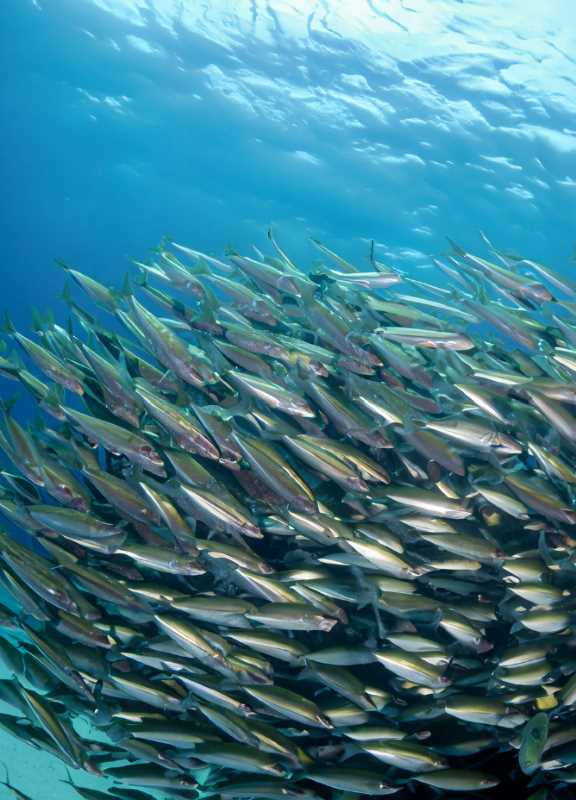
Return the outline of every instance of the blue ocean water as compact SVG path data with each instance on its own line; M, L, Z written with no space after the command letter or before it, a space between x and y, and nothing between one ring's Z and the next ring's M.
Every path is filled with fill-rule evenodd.
M544 261L561 270L570 270L576 202L576 6L564 0L370 0L270 0L4 0L0 5L3 89L0 101L3 131L2 180L3 303L19 325L29 322L30 307L55 302L63 280L53 261L59 257L106 281L120 281L132 257L143 257L165 234L204 251L219 253L228 242L241 250L266 243L265 230L271 223L285 247L305 264L315 256L306 238L313 235L349 257L363 258L370 238L379 243L381 260L403 268L425 268L429 254L442 252L447 234L472 247L478 245L480 228L498 245Z
M120 283L133 258L144 258L164 235L217 256L228 243L245 253L253 244L266 248L266 230L271 224L284 247L305 268L316 257L307 239L318 238L347 258L363 261L373 238L381 261L425 278L431 255L445 250L447 234L473 250L483 229L496 245L542 261L567 274L575 270L572 254L576 213L576 4L561 0L211 0L1 0L0 20L2 152L0 156L2 269L1 304L21 330L29 330L32 308L66 310L59 298L64 276L53 260L59 258L106 283ZM19 750L14 772L33 799L74 796L51 784L48 765L43 780Z

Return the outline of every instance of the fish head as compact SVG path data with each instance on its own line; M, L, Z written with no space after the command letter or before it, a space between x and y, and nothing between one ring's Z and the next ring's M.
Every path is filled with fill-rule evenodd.
M73 378L69 378L64 381L65 387L74 393L80 395L84 395L85 391L83 386L81 382Z
M495 448L498 454L509 456L522 454L523 450L522 446L512 438L503 434L498 433L495 437Z
M59 483L57 487L58 491L62 496L66 504L72 508L79 511L84 512L88 512L88 504L85 497L74 491L73 487L62 483Z
M360 476L352 476L346 479L346 483L350 490L362 493L366 493L370 490L367 484Z
M175 788L182 789L190 789L192 790L196 788L197 784L195 780L190 779L183 776L179 776L173 779ZM198 763L199 767L201 765L199 761Z
M305 514L318 514L318 507L316 501L312 498L302 497L298 497L291 502L290 506L299 512Z
M98 777L104 777L104 773L98 768L96 764L87 759L82 762L82 768L88 773Z
M138 445L137 450L137 454L156 466L157 467L163 467L164 465L163 459L159 453L148 443L143 443Z
M551 292L549 291L547 287L542 284L538 283L534 283L529 285L529 293L530 297L536 300L541 303L553 301L555 299Z
M251 669L248 667L244 667L243 673L251 684L262 685L271 685L273 682L270 676L266 674L266 673L259 669Z
M323 618L319 621L318 625L318 629L326 632L330 632L335 625L337 624L338 620L329 618Z
M139 416L129 405L109 402L107 406L110 411L113 415L118 417L134 427L138 427L139 423Z
M70 614L79 615L80 611L76 601L69 597L65 591L55 586L45 586L45 590L58 605Z
M488 640L481 637L480 636L476 649L478 653L484 653L488 652L494 648L494 644Z
M242 531L245 536L252 538L263 539L263 534L260 529L256 524L249 521L246 521L242 526Z
M280 777L286 777L287 773L286 769L279 764L275 763L266 768L266 772L275 776Z

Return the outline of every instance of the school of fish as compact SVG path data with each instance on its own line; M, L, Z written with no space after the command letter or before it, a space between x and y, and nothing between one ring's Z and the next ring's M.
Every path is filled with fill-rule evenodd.
M36 314L33 334L18 332L7 316L0 366L2 398L0 510L7 523L0 535L0 730L60 759L63 779L87 800L182 797L230 800L350 800L359 796L453 796L516 785L532 800L573 797L576 772L576 283L538 261L498 250L483 236L487 259L450 242L450 254L431 261L425 282L379 262L373 245L363 270L314 240L318 259L307 272L297 266L269 231L270 255L229 252L221 259L166 240L115 290L65 264L68 321L63 327L48 314ZM19 420L23 395L34 397L40 415L32 424ZM82 775L68 770L84 770L106 779L101 790L82 787ZM3 784L18 798L28 798L7 779Z

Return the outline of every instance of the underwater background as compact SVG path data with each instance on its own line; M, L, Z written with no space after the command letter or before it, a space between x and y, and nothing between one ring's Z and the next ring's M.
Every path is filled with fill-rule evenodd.
M362 260L375 239L379 260L425 280L431 255L445 251L447 234L473 250L483 230L497 246L543 261L567 276L576 270L572 256L576 210L576 6L566 0L292 0L4 0L0 3L1 117L2 128L0 233L3 248L1 310L8 310L17 328L29 333L32 309L66 311L59 298L65 276L53 261L60 259L107 284L120 284L132 258L142 259L165 236L218 257L227 243L243 252L266 245L266 230L271 224L286 250L304 270L317 259L307 239L317 237L346 258ZM73 790L57 782L65 776L61 764L0 735L0 761L8 765L11 780L34 800L75 798ZM0 786L0 798L12 796Z
M576 205L576 6L565 0L463 0L331 0L327 2L235 0L4 0L0 5L2 46L3 210L4 302L20 325L29 318L29 307L57 299L63 278L53 264L57 257L105 280L119 280L133 257L141 257L165 235L201 250L219 252L229 242L241 251L264 244L266 227L273 223L287 249L305 261L313 258L306 236L320 238L345 256L366 252L370 238L381 244L380 257L406 269L426 266L428 254L443 252L447 234L472 247L483 229L495 244L569 270Z

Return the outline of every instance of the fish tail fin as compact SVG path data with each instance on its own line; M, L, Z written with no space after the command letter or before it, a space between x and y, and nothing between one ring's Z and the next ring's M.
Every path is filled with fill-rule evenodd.
M142 266L138 265L138 269L136 275L134 276L134 280L135 284L141 288L146 289L148 286L148 276L146 270Z
M9 397L0 397L0 411L5 418L9 416L12 410L15 405L19 395L16 394Z
M102 699L103 693L103 680L99 679L96 683L94 687L93 694L94 699L97 705L99 705Z
M117 367L122 379L127 387L132 386L133 378L130 372L129 367L128 360L125 352L121 350L118 356L117 363Z
M475 297L483 290L479 286L480 281L478 275L473 275L469 273L462 272L460 276L464 281L470 288L474 294Z
M56 409L60 407L64 399L64 390L62 386L54 383L49 387L48 393L43 401L44 404L52 408Z
M54 319L53 315L50 311L42 312L35 308L32 308L32 326L34 331L40 334L48 327L54 324Z
M486 285L485 281L479 277L475 279L470 278L470 280L474 286L475 296L475 300L483 305L490 303L488 296Z
M491 465L492 469L488 468L484 465L476 471L469 470L468 477L470 485L474 488L479 485L490 486L497 486L502 484L503 480L500 461L495 461L497 462Z
M218 416L225 421L229 421L236 416L242 417L248 415L252 410L254 406L254 401L249 395L241 393L227 382L221 375L220 382L235 393L231 399L227 401L223 401L219 408L222 410L218 412Z
M66 780L62 779L60 779L61 782L71 786L75 788L75 784L74 783L70 772L68 768L66 768L66 772L67 778Z
M414 788L411 784L415 781L414 777L410 776L411 777L395 777L395 783L399 786L407 786L411 792L414 792Z
M165 252L169 252L169 248L173 238L165 234L166 235L162 236L158 245L156 248L152 248L152 251L161 255Z
M67 305L71 305L72 301L72 292L71 294L70 284L67 279L64 283L61 294L60 295L60 299L64 301Z
M3 322L1 327L2 331L10 335L15 335L17 332L16 328L7 310L4 314Z
M490 250L495 251L494 245L492 243L486 234L481 230L479 230L479 233L480 237L484 243Z
M194 270L190 270L195 276L202 275L210 275L211 271L209 265L207 261L201 257L199 257L197 262L193 269Z
M9 355L10 359L14 366L15 371L18 372L26 369L26 365L22 356L21 353L15 350L12 350Z
M230 363L218 347L218 340L208 340L205 346L205 349L217 372L221 374L227 371L230 367Z
M345 761L349 759L362 753L361 748L355 743L349 743L344 746L343 754L341 760L341 761Z
M429 573L434 571L434 568L427 565L429 558L423 556L417 555L419 556L413 556L413 569L417 576L421 577Z
M451 248L452 253L461 257L465 255L466 251L459 245L453 240L449 237L446 238Z
M217 312L221 308L222 304L212 289L208 287L205 287L205 293L201 315L202 317L206 316L212 320Z
M33 330L37 333L42 334L44 329L44 321L42 316L40 312L36 308L32 308L32 326Z
M46 424L44 419L38 414L31 423L30 426L30 430L32 434L39 434L43 433L46 429Z
M115 289L113 293L117 299L129 299L133 297L134 293L130 280L130 276L126 274L123 281L121 289Z
M273 233L271 225L267 230L267 235L273 247L279 256L284 266L287 267L290 272L297 275L301 274L301 272L283 249L278 243Z
M54 263L63 269L67 272L71 271L71 269L73 269L60 259L56 259L55 258Z

